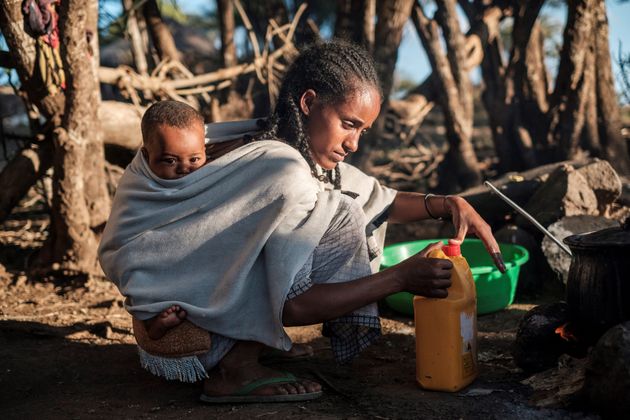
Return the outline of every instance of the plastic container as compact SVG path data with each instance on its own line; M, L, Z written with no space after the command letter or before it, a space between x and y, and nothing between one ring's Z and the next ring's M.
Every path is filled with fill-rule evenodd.
M416 296L413 301L415 316L416 340L416 378L422 389L455 392L470 384L478 376L477 349L477 329L476 296L473 276L465 258L461 254L459 245L446 245L440 250L433 251L428 255L433 258L449 258L453 264L451 279L453 284L448 290L448 297L441 299Z
M510 305L513 301L518 281L518 277L521 266L529 260L529 254L524 247L512 244L499 244L507 270L504 275L495 267L481 240L475 239L466 239L461 245L461 250L469 264L475 281L477 297L477 314L484 314L498 311ZM421 240L396 244L385 247L381 265L382 269L392 266L417 253L430 244L440 240ZM405 291L388 296L385 300L389 307L399 312L413 317L413 295ZM446 242L446 238L441 241Z

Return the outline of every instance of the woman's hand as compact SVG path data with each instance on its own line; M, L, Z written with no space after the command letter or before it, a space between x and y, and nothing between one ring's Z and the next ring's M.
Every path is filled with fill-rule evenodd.
M452 221L455 228L456 234L455 238L449 239L449 243L456 244L460 244L464 241L465 237L468 232L475 234L484 244L487 250L492 257L495 264L502 273L505 273L506 269L498 244L493 235L490 227L470 204L465 199L455 196L447 196L445 199L445 205L452 218Z
M390 268L389 270L395 270L397 279L401 280L401 289L410 293L427 297L440 298L446 298L448 294L447 288L451 286L451 270L453 266L452 262L448 259L434 258L427 258L428 253L435 249L440 249L442 245L441 241L428 246L419 253Z

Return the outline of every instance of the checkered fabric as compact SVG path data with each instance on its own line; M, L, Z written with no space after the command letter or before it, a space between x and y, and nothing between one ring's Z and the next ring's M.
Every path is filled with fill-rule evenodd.
M365 231L366 224L361 207L351 197L343 196L337 211L328 229L313 253L311 258L299 272L288 295L288 300L306 291L314 284L348 282L371 274ZM373 303L344 316L324 323L323 334L331 339L331 345L336 361L341 364L348 363L380 336L380 321L378 317L377 304Z
M349 195L342 195L338 209L322 239L303 267L296 275L292 286L287 295L287 299L292 299L307 291L313 284L336 283L351 281L371 274L365 231L366 222L361 207ZM324 323L323 334L331 339L331 345L336 361L341 364L348 363L380 336L381 327L376 302L344 316ZM223 358L236 342L231 338L212 333L212 346L209 352L198 358L207 370L211 369Z

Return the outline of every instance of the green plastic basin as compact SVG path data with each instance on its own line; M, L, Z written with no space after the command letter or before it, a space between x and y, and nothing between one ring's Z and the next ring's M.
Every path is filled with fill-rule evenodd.
M461 246L462 253L471 268L476 287L477 299L477 314L484 314L498 311L510 305L513 301L517 285L520 268L529 258L528 252L524 247L513 244L499 244L507 270L504 275L495 267L481 240L475 239L466 239ZM385 247L381 264L381 270L390 267L419 252L430 244L439 240L420 240L396 244ZM385 300L388 305L397 312L413 316L413 294L406 292L401 292L388 296ZM447 239L442 239L442 243L446 243Z

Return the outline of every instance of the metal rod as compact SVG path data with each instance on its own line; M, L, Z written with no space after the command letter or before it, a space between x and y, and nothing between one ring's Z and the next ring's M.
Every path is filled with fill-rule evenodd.
M515 210L537 227L541 231L550 239L554 242L564 251L569 255L572 256L572 253L569 248L553 235L534 218L528 213L505 195L501 192L493 185L489 181L485 181L484 184Z

